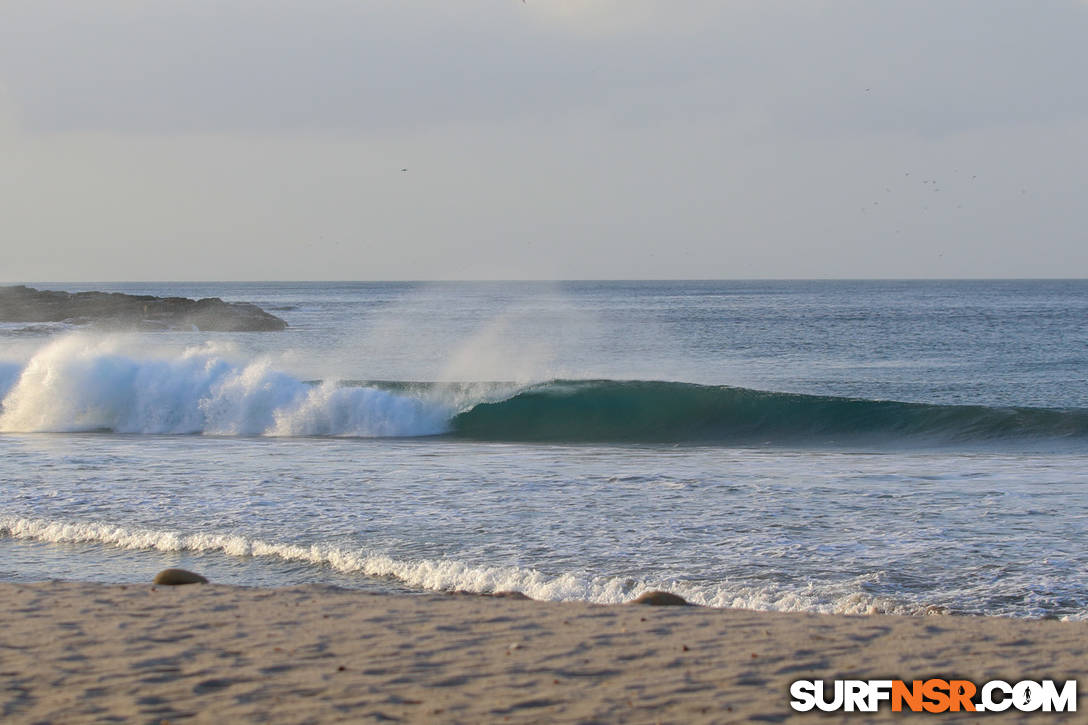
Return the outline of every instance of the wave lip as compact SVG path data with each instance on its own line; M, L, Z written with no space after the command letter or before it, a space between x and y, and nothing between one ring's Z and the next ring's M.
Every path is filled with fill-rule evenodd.
M589 380L585 381L554 381L527 388L503 401L482 403L451 418L450 433L464 439L509 441L691 443L716 444L835 444L850 441L912 440L922 442L980 442L1005 439L1088 439L1088 410L942 405L757 391L751 389L672 382Z

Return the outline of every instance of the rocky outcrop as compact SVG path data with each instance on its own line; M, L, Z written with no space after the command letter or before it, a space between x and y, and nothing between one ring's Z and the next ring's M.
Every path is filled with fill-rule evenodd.
M69 322L73 324L93 324L101 326L159 330L196 328L202 331L277 331L287 328L287 322L248 302L225 302L219 298L192 299L179 297L162 297L90 291L74 293L40 290L24 286L0 287L0 322Z

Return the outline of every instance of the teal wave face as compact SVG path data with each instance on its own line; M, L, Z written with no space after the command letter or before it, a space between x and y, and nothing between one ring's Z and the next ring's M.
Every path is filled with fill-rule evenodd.
M781 444L833 445L861 440L948 443L1010 439L1088 439L1088 410L936 405L769 392L729 387L663 382L593 380L589 381L555 381L528 388L500 402L481 403L453 417L450 426L454 437L497 441L628 442L776 445Z

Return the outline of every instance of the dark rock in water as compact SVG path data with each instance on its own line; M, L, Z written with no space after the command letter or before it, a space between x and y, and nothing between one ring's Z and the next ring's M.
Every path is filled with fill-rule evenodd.
M662 591L650 591L645 593L628 603L657 606L687 606L690 604L683 598L674 594Z
M209 583L206 578L198 574L183 569L171 568L159 572L154 578L153 583L159 585L166 585L170 586L200 583Z
M0 322L24 322L33 323L66 321L75 324L93 324L110 327L129 327L147 330L188 329L195 327L202 331L277 331L287 328L286 322L248 302L225 302L219 298L192 299L179 297L162 297L99 292L67 292L40 290L20 285L0 288Z

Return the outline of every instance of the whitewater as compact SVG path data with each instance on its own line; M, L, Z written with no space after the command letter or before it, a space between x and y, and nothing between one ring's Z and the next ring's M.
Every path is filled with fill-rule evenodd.
M185 349L172 358L124 351L139 345L138 339L72 333L48 345L21 367L9 365L0 374L0 432L44 432L103 431L145 434L270 435L347 435L373 437L437 434L443 431L448 413L437 403L429 405L419 399L367 387L343 387L334 383L308 384L273 368L268 361L235 362L214 351L214 344Z
M394 591L521 591L535 598L618 602L660 587L707 606L831 612L972 613L1081 619L1088 616L1084 453L1088 452L1088 284L1062 281L966 283L712 283L87 285L64 287L251 301L284 317L291 326L281 333L108 333L59 325L0 328L0 578L139 581L172 564L200 570L217 581L258 586L311 582Z

